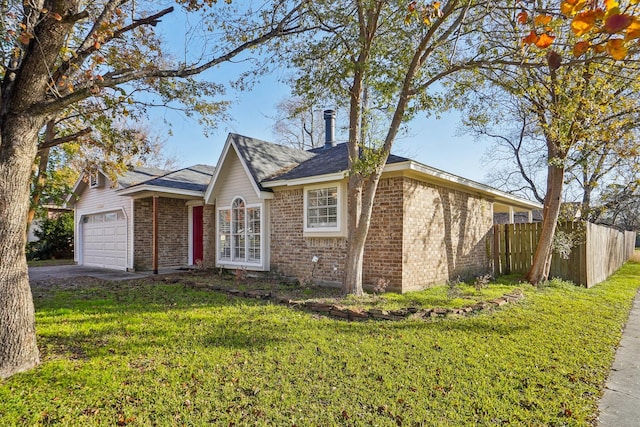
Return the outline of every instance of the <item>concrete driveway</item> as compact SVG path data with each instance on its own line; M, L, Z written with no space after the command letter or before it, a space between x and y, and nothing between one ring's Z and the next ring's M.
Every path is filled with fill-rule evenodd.
M53 279L65 279L84 276L113 281L136 279L152 275L152 271L136 272L130 272L92 267L77 265L59 265L57 266L49 266L29 267L29 273L30 281L34 282Z

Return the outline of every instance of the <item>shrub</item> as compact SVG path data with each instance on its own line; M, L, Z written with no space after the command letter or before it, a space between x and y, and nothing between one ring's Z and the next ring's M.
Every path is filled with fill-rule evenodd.
M68 258L72 256L73 252L73 238L74 232L73 213L65 213L53 218L45 218L41 221L39 230L34 231L35 236L40 240L30 243L27 248L27 258L31 260L36 259L45 259Z

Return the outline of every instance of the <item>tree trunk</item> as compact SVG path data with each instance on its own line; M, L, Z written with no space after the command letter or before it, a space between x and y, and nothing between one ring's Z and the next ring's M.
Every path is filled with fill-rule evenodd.
M30 369L39 363L39 354L36 341L34 307L29 283L28 272L24 250L26 243L25 227L29 205L29 187L32 165L36 155L37 145L37 133L43 124L40 120L24 116L18 117L14 116L2 123L0 139L0 341L0 378L6 378L16 373Z
M45 129L44 138L45 148L40 149L37 153L39 159L36 174L33 180L33 188L31 196L30 205L27 217L27 231L35 216L36 210L39 204L45 185L47 177L47 172L50 153L50 148L46 145L55 139L55 120L51 119L47 121Z
M550 163L548 167L547 184L547 192L544 200L543 217L543 222L541 234L534 256L532 265L525 279L534 285L547 280L551 264L553 240L560 211L564 179L564 166L556 166Z
M349 177L348 186L348 229L346 263L342 290L345 295L351 294L359 296L363 294L363 266L364 248L368 229L363 229L361 225L362 193L362 182L359 176L354 175Z
M344 294L363 295L363 265L365 245L369 230L377 186L386 160L385 162L363 181L361 176L350 176L349 183L349 202L348 237L347 254L343 287Z
M50 148L43 148L38 155L38 168L36 172L36 176L34 178L32 196L31 195L30 205L27 217L27 229L31 224L35 216L37 207L39 205L46 181L47 177L47 170L50 152Z

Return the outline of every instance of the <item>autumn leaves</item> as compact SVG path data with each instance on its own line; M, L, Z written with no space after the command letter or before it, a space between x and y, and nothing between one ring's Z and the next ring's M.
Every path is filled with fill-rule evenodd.
M566 0L561 2L559 11L534 9L528 10L524 8L519 12L516 18L517 23L531 28L529 33L522 39L523 46L534 45L541 49L547 49L554 43L557 33L569 19L571 32L576 38L573 44L573 57L578 58L592 52L598 54L606 54L617 60L622 60L626 58L633 44L637 44L636 40L640 38L640 20L637 7L639 0L629 0L623 8L617 0L606 0L602 2L595 0Z

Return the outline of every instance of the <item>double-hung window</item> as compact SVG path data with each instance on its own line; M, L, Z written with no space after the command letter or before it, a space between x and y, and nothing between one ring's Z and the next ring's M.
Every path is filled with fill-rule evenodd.
M341 232L341 188L339 184L333 185L308 187L304 189L304 231L308 234L318 233L320 235L324 233L331 233L333 234Z

